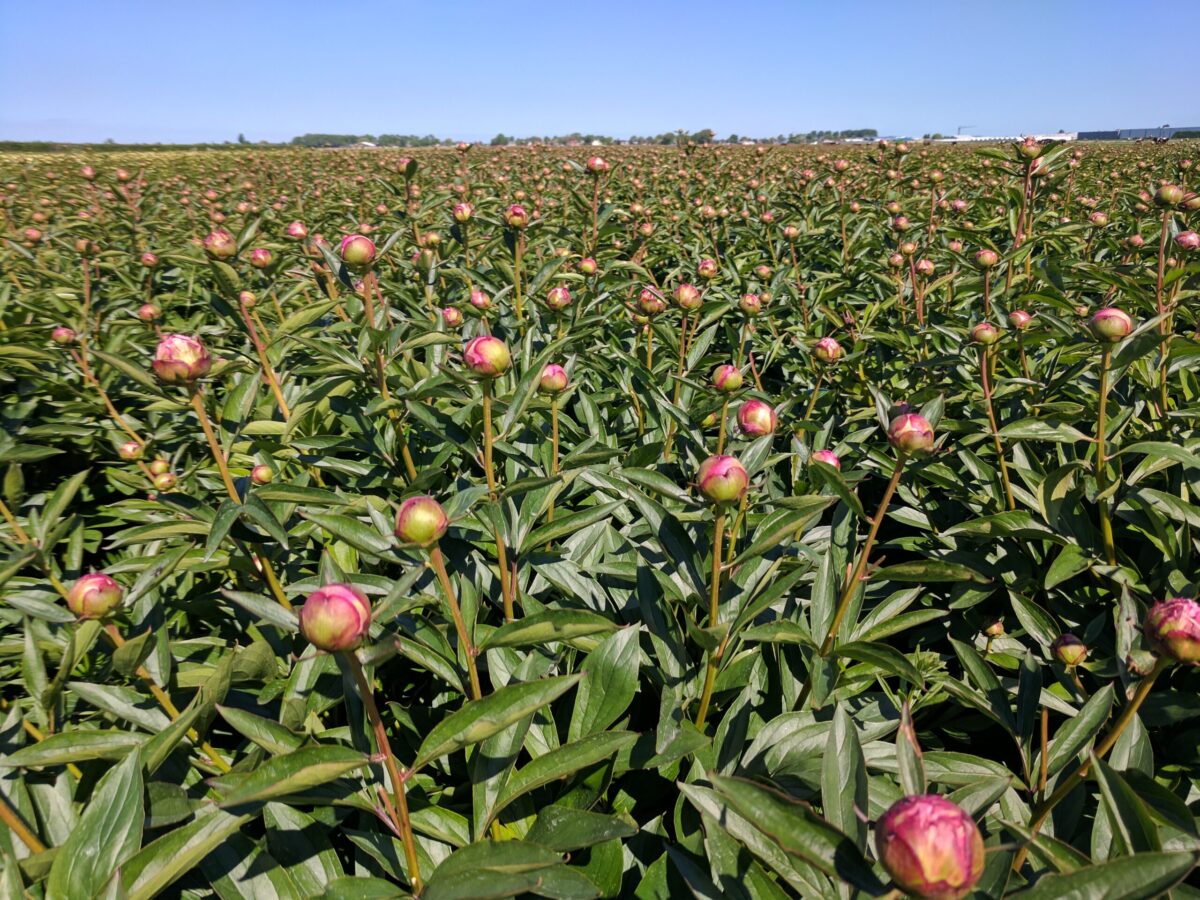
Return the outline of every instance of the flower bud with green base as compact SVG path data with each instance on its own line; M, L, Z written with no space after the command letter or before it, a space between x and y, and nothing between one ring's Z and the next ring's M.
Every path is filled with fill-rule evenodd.
M158 490L168 490L174 487L178 482L177 476L173 473L168 471L153 475L152 482Z
M465 345L463 356L466 367L476 376L482 378L493 378L502 374L511 367L511 356L508 348L504 342L493 336L485 335L474 338Z
M103 573L91 573L80 578L72 585L67 595L67 604L70 610L81 619L102 619L120 606L124 593L123 588L111 577Z
M907 455L920 455L928 453L933 449L935 438L933 428L925 418L917 414L907 413L894 418L889 427L888 434L889 443L901 453Z
M525 208L519 204L511 204L505 211L503 216L504 220L508 226L514 229L523 229L529 225L529 215Z
M299 221L293 221L287 226L286 231L287 236L295 240L304 240L308 235L308 231L305 225Z
M203 241L203 248L210 258L218 260L224 260L233 257L237 251L236 241L230 233L223 229L216 229L207 235Z
M718 265L714 260L705 258L701 260L697 267L697 274L706 280L710 280L716 278L719 273L719 269Z
M974 343L986 346L991 346L998 342L1001 338L1001 333L997 327L989 322L980 322L971 329L971 338Z
M1188 598L1176 598L1154 603L1145 620L1143 633L1158 653L1176 662L1193 665L1200 663L1200 603Z
M560 312L566 309L571 305L572 299L568 288L564 286L557 286L549 290L546 300L546 304L549 309L556 312Z
M677 286L673 292L673 296L677 305L682 309L686 311L691 311L699 308L702 304L701 294L695 286L689 283L685 283Z
M361 272L368 271L374 263L376 256L376 248L374 242L362 235L352 234L344 237L339 246L339 256L350 271Z
M1008 319L1010 326L1017 330L1022 331L1026 329L1032 320L1032 316L1027 312L1023 310L1014 310L1008 314Z
M463 319L461 311L454 307L446 307L441 310L441 314L444 324L449 328L456 328L462 325Z
M118 449L118 453L121 459L128 461L134 461L140 459L143 452L143 448L141 444L135 441L128 441L121 444Z
M136 314L138 319L144 322L152 322L162 317L162 310L158 305L151 303L146 303L139 306Z
M152 475L159 475L170 471L170 464L167 459L158 458L148 463L148 469Z
M741 295L738 306L741 312L748 317L752 318L758 316L761 311L762 303L760 296L753 293L746 293Z
M61 345L65 345L74 343L77 337L76 332L71 328L64 326L58 326L51 331L51 338L54 343Z
M147 251L141 255L140 260L141 265L146 268L154 268L158 266L159 262L158 256L152 252Z
M1064 633L1051 644L1051 650L1057 660L1065 666L1073 668L1083 663L1086 659L1089 653L1087 646L1082 640L1072 633Z
M258 269L265 269L269 267L273 260L273 255L268 249L262 248L253 248L249 255L249 261L251 266Z
M740 500L748 488L749 478L747 471L737 459L731 456L710 456L702 462L697 471L696 483L703 495L712 502L718 504L728 504Z
M159 379L166 383L179 383L190 384L207 373L211 369L212 361L207 349L199 339L185 335L173 334L165 334L157 346L152 366Z
M878 859L902 891L922 900L958 900L970 893L982 876L985 863L985 850L981 834L974 820L956 804L939 795L909 795L893 804L875 825L875 840Z
M474 212L474 208L472 204L468 202L462 202L454 205L452 215L456 222L463 225L472 219Z
M712 375L713 385L718 392L725 393L731 393L741 389L743 382L743 375L739 368L730 364L724 364L715 368Z
M832 337L827 336L818 340L814 346L813 350L813 354L816 359L825 364L830 365L839 361L844 355L844 350L838 341Z
M1159 187L1154 194L1154 203L1161 208L1173 208L1179 205L1184 199L1185 194L1182 188L1172 184L1166 184Z
M557 395L566 390L569 380L566 372L560 364L548 364L544 368L539 380L538 388L539 392L549 395Z
M402 503L397 513L394 533L402 542L422 547L429 547L436 543L447 531L449 524L448 517L439 502L431 496L422 495L409 498Z
M488 294L480 290L472 290L470 296L469 301L472 307L483 312L491 307L491 299Z
M981 269L990 269L999 263L999 255L993 250L985 248L976 252L975 259L976 265Z
M586 276L591 276L596 274L598 270L598 265L595 259L589 257L585 257L579 262L577 267L579 272Z
M371 611L369 602L363 593L351 585L334 583L319 589L309 595L299 613L300 630L306 639L319 649L329 652L350 651L360 645L368 633L371 619Z
M819 450L813 451L810 457L810 462L820 462L831 466L840 471L841 467L840 458L831 450Z
M1177 246L1184 250L1196 250L1200 249L1200 234L1195 231L1184 231L1176 235L1174 239Z
M274 477L274 473L270 466L264 464L254 465L251 471L251 480L256 485L266 485L271 483Z
M1107 307L1096 312L1090 321L1090 329L1097 340L1114 343L1124 339L1134 330L1134 323L1130 316L1121 310L1114 307Z
M753 438L757 438L774 433L777 425L777 417L775 411L769 404L757 399L749 399L740 406L737 416L739 426L743 434Z

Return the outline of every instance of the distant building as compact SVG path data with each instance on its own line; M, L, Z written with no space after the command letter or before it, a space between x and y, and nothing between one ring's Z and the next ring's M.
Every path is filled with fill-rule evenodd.
M370 141L360 141L351 145L351 149L373 149L377 148L377 144Z
M1173 137L1180 132L1200 132L1200 125L1179 127L1165 126L1154 128L1138 128L1080 132L1079 140L1165 140Z

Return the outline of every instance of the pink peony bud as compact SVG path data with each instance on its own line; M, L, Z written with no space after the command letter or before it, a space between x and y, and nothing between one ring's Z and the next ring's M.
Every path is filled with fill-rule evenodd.
M1101 308L1094 314L1090 323L1091 330L1098 340L1110 342L1117 342L1128 336L1135 328L1133 320L1123 311L1114 307Z
M1154 604L1147 615L1144 626L1144 634L1158 653L1180 663L1200 664L1200 604L1189 598L1175 598Z
M1154 201L1157 206L1164 208L1170 208L1179 205L1184 199L1184 190L1177 186L1172 184L1165 184L1158 188L1154 196Z
M529 223L529 215L523 206L516 204L512 204L506 210L504 214L504 220L511 228L518 229L524 229Z
M761 311L762 302L759 295L752 293L746 293L741 295L739 302L739 308L743 314L749 317L756 317Z
M905 797L893 804L875 825L877 857L901 890L923 900L957 900L967 895L982 876L985 862L985 851L982 837L974 820L956 804L937 795L915 795Z
M932 426L925 418L916 414L909 413L898 416L891 422L888 432L888 440L901 454L910 455L924 454L932 450L935 438Z
M904 215L898 215L893 218L891 225L892 229L898 232L902 232L907 231L910 226L909 220Z
M511 356L508 348L502 340L489 335L472 338L464 348L464 361L468 369L477 376L483 378L491 378L501 375L511 367Z
M699 308L702 304L701 294L695 286L689 283L684 283L677 286L673 293L673 297L680 308L689 311Z
M608 171L610 167L608 163L603 158L595 156L588 159L586 165L587 170L594 175L598 175Z
M120 605L124 593L122 587L111 577L102 573L91 573L80 578L72 585L67 596L67 604L70 610L81 619L99 619L105 617Z
M161 339L157 347L152 365L155 372L161 381L168 383L182 382L189 384L206 374L211 369L211 359L205 345L198 338L177 334L166 334Z
M374 242L364 236L357 234L352 234L344 237L339 246L339 256L348 268L353 271L364 272L370 269L375 261L376 249Z
M587 257L581 260L578 265L578 271L582 274L589 276L595 275L598 270L598 265L595 259Z
M474 208L472 204L468 202L460 202L453 207L453 217L459 224L464 224L470 221L474 213Z
M441 310L442 319L445 325L450 328L455 328L460 326L463 321L462 313L456 307L446 307Z
M999 261L999 256L995 251L985 248L976 252L975 259L977 266L982 269L988 269L995 266Z
M1106 213L1099 211L1089 214L1089 222L1096 227L1106 227L1110 219Z
M638 302L638 307L641 313L646 316L655 316L666 310L666 303L656 289L647 287L642 289L639 293Z
M710 456L702 462L698 468L696 481L700 490L710 501L720 504L730 503L739 500L747 490L749 479L748 473L739 461L732 456Z
M719 272L719 268L717 264L714 260L705 258L701 260L697 267L697 272L700 277L709 280L715 278Z
M478 310L487 310L491 304L491 299L487 293L477 289L471 292L469 301L474 308Z
M152 252L147 251L141 255L140 262L143 267L149 268L153 268L157 266L159 262L157 255Z
M302 240L307 237L308 231L305 225L299 221L293 221L287 226L286 231L287 236L296 240Z
M814 451L810 457L810 461L824 463L840 470L841 466L840 459L836 454L831 451L825 449Z
M1195 250L1200 249L1200 234L1195 231L1186 231L1178 233L1174 239L1175 243L1182 249L1187 250Z
M158 490L168 490L174 487L177 483L177 479L176 475L170 472L164 472L156 475L152 478L152 482Z
M844 350L838 341L832 337L827 336L818 340L814 346L813 354L821 363L831 364L835 363L841 359L844 355Z
M358 646L368 633L371 619L370 604L363 593L351 585L334 583L319 589L309 595L299 613L300 629L306 639L319 649L331 652L350 650Z
M121 459L128 461L133 461L138 459L142 456L143 448L141 444L136 441L128 441L121 444L118 449L118 453Z
M1145 240L1143 236L1139 234L1134 234L1126 239L1126 243L1130 249L1141 249L1145 244Z
M251 480L256 485L266 485L271 483L274 477L274 473L270 466L264 464L254 465L251 471Z
M793 241L799 237L800 232L797 226L789 225L783 229L783 233L786 239Z
M919 274L925 277L929 277L933 275L935 268L934 263L928 259L923 258L916 261L915 266L915 271Z
M424 495L409 498L402 503L397 513L394 533L402 542L423 547L428 547L436 543L447 531L449 524L448 517L439 502L431 496Z
M53 342L60 345L64 345L72 343L76 340L77 334L72 328L65 326L58 326L53 329L51 333L51 338Z
M985 346L989 346L998 342L1001 337L1001 333L997 327L989 322L980 322L973 327L970 333L972 341Z
M1025 330L1032 320L1032 316L1027 312L1023 310L1015 310L1009 313L1008 320L1010 325L1017 330Z
M758 399L749 399L742 404L738 410L737 419L741 430L745 435L756 438L771 434L775 431L777 422L776 413L770 405Z
M137 311L137 317L144 322L151 322L156 320L162 316L161 308L151 302L140 305Z
M901 268L904 264L904 258L902 254L895 251L894 253L890 254L887 261L890 268L897 269Z
M544 367L540 380L538 388L541 393L555 395L565 391L569 382L567 374L561 365L549 364Z
M571 305L572 299L568 288L564 286L558 286L550 289L547 295L546 302L547 307L552 311L561 312Z
M236 241L230 233L223 229L215 229L204 238L202 245L206 253L213 259L222 260L227 259L235 255L237 251Z
M743 383L743 375L739 368L730 364L724 364L715 368L712 375L712 382L717 391L724 393L731 393L740 389Z
M83 179L90 182L96 178L96 171L91 165L85 165L80 169L80 174Z
M1052 643L1051 649L1057 660L1067 667L1074 667L1083 663L1088 655L1088 649L1082 640L1072 633L1064 633Z
M270 266L273 260L273 256L271 252L264 248L253 248L249 255L249 261L251 266L258 269L264 269Z
M170 464L166 459L158 458L149 463L148 468L152 475L164 474L170 470Z

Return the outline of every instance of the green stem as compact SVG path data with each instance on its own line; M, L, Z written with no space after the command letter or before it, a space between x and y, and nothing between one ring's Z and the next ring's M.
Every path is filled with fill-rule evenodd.
M1107 428L1107 403L1110 386L1109 381L1109 372L1111 356L1111 348L1106 346L1102 349L1097 420L1095 475L1101 535L1106 558L1109 565L1117 565L1114 539L1108 500L1101 495L1105 492L1107 484L1106 432Z
M494 472L493 459L492 408L492 383L489 378L482 382L483 397L482 402L485 470L490 498L495 503L498 499L497 483ZM505 620L509 622L514 621L513 586L509 580L507 549L501 532L498 528L495 532L495 537Z
M429 550L429 557L449 606L459 640L467 660L472 699L477 700L482 696L476 662L478 652L469 636L456 595L448 574L443 556L438 545L434 544Z
M982 383L990 429L999 463L1001 477L1008 510L1015 511L1015 502L1009 475L1004 451L998 431L998 427L993 405L989 374L988 348L984 345L980 350L980 366Z
M720 581L722 556L722 542L725 520L725 511L722 506L716 513L714 525L709 605L709 628L717 626L719 615ZM711 652L707 663L705 680L695 721L696 728L702 731L708 712L716 677L724 647L723 643L717 650Z

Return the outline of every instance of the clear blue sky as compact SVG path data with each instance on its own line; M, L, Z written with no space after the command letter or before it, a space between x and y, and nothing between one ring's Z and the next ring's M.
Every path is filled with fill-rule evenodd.
M0 0L0 139L175 141L288 139L300 133L416 133L475 140L493 136L593 132L624 136L687 128L759 136L819 129L873 127L886 134L965 131L980 134L1200 124L1197 64L1200 8L1198 0L821 0L810 2L779 0L632 0L345 2L194 0Z

